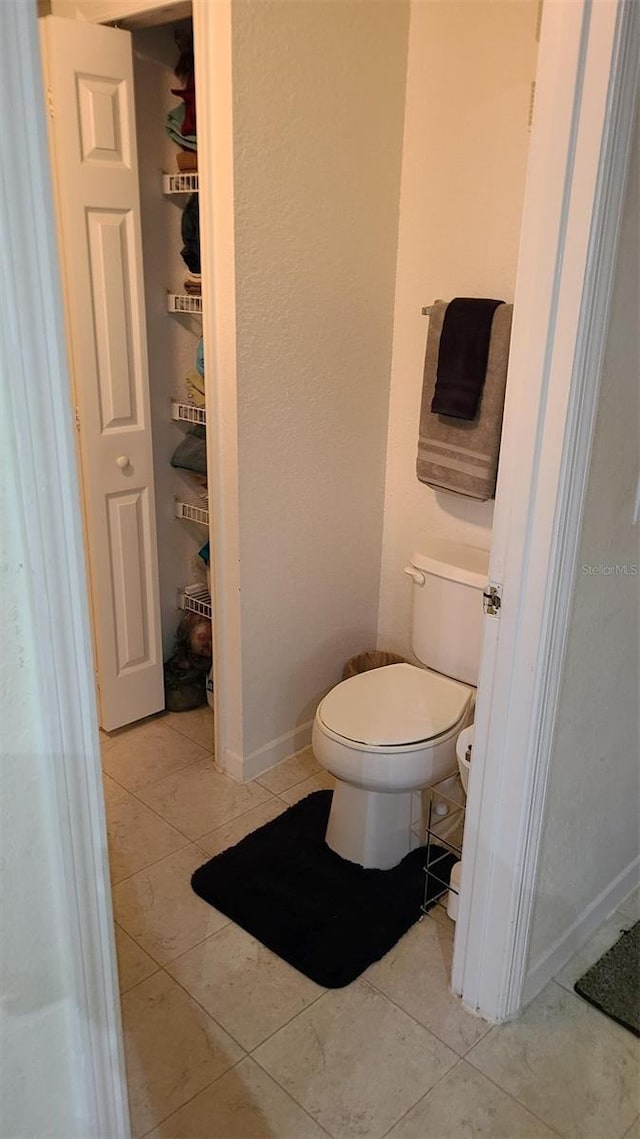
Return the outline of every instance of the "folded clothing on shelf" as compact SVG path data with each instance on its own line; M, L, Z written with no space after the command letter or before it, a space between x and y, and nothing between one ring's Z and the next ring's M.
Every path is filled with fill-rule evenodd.
M177 151L176 162L178 170L183 173L197 173L198 167L198 160L197 151Z
M204 364L204 354L203 339L201 336L197 344L196 361L195 367L197 372L203 377L205 373Z
M189 401L199 407L205 407L205 392L204 377L196 371L192 371L185 378L185 383L188 393Z
M195 424L187 432L176 448L171 459L171 465L176 468L184 469L199 475L207 475L206 446L206 433L204 427Z
M196 110L195 87L194 77L192 73L187 80L183 89L171 89L171 94L180 97L184 102L185 111L181 127L181 133L186 136L196 136Z
M186 294L192 296L201 296L201 278L199 274L193 274L186 278L185 278L183 283Z
M194 193L189 198L182 215L181 232L183 243L181 255L191 275L199 275L201 271L200 252L198 195Z
M186 114L186 103L181 103L168 112L166 122L166 130L170 138L180 147L185 150L196 151L197 147L196 135L183 130Z

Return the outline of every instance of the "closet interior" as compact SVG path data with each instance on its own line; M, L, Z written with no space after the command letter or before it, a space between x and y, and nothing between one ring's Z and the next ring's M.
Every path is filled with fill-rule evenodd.
M192 21L187 19L132 31L133 56L150 394L162 636L167 707L179 711L197 702L202 672L206 675L207 695L212 704L210 579L209 572L209 517L206 457L206 408L204 390L204 349L201 324L203 302L200 279L197 149Z

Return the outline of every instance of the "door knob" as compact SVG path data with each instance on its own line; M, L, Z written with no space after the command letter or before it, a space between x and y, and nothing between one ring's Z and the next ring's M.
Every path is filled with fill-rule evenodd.
M121 455L116 459L116 463L119 468L123 470L129 466L129 457L125 455Z

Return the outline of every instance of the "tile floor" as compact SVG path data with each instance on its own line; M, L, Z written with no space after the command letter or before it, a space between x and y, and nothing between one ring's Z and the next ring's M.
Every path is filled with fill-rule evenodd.
M298 973L190 891L189 876L200 863L274 817L304 795L331 782L307 749L244 787L214 768L210 758L213 717L207 708L160 717L103 740L103 766L132 1127L137 1139L389 1139L640 1139L638 1089L640 1042L573 994L572 983L638 915L638 894L632 896L515 1023L493 1028L467 1012L447 990L454 927L439 909L414 926L390 953L345 990L326 991Z

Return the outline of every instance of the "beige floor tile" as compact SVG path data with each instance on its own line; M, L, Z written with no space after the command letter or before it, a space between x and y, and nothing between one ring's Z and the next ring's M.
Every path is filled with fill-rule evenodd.
M329 773L323 770L320 773L305 780L281 792L280 797L289 804L292 805L313 792L320 790L327 789L333 790L335 786L335 778Z
M176 1110L242 1058L242 1049L162 970L123 995L122 1008L129 1100L134 1139L147 1133L149 1129Z
M436 922L449 932L452 937L455 936L456 923L449 917L446 908L446 894L445 900L437 902L428 912L428 917L432 920Z
M111 737L103 748L103 767L107 774L128 790L135 793L145 786L167 777L206 757L201 746L172 729L163 718L143 722Z
M336 1139L378 1139L427 1092L458 1059L452 1051L366 983L360 980L345 989L328 992L258 1048L254 1054L258 1062Z
M105 797L110 871L112 883L117 883L187 844L187 839L136 798L104 775Z
M149 1134L149 1139L326 1139L326 1134L251 1058L247 1058L228 1072Z
M312 749L309 747L281 762L258 778L258 782L274 794L279 794L298 783L320 773L323 770L313 754Z
M557 1134L508 1095L462 1060L388 1133L387 1139L557 1139Z
M243 838L275 818L287 809L287 805L278 798L273 798L248 811L222 826L215 829L198 839L198 845L212 856L236 844Z
M214 718L213 711L207 704L199 708L184 712L168 712L164 718L165 722L173 729L179 732L186 737L199 744L212 755L214 750Z
M465 1010L460 1000L451 994L449 987L453 952L453 933L441 924L428 917L414 925L382 960L370 967L364 975L367 980L462 1056L490 1030L489 1024Z
M626 1134L625 1133L624 1139L640 1139L640 1116L638 1116Z
M517 1021L494 1028L468 1055L466 1059L567 1139L621 1139L637 1113L640 1042L629 1032L609 1020L578 997L552 982L532 1003Z
M200 849L191 844L112 888L115 919L159 964L164 964L183 953L228 924L228 919L197 896L190 887L191 875L204 860Z
M150 724L160 723L164 718L164 711L143 719L135 721L123 727L109 732L99 727L99 736L101 747L103 753L110 749L114 743L134 733L139 729Z
M125 992L157 971L159 967L155 961L139 946L132 939L125 931L115 924L115 935L120 992Z
M556 982L571 991L577 980L611 948L619 939L623 931L631 927L631 919L623 915L621 911L617 911L595 933L585 946L580 949L554 978Z
M185 772L180 772L140 790L139 797L169 823L194 841L202 836L271 798L267 790L253 783L241 784L215 769L207 760L192 766Z
M107 810L111 804L123 799L129 794L123 787L103 771L102 774L102 781L105 805L105 810Z
M631 892L625 900L621 904L619 909L625 916L630 918L634 921L640 920L640 885L635 890Z
M170 964L168 970L246 1050L250 1051L322 994L324 990L289 965L235 924L231 924Z

